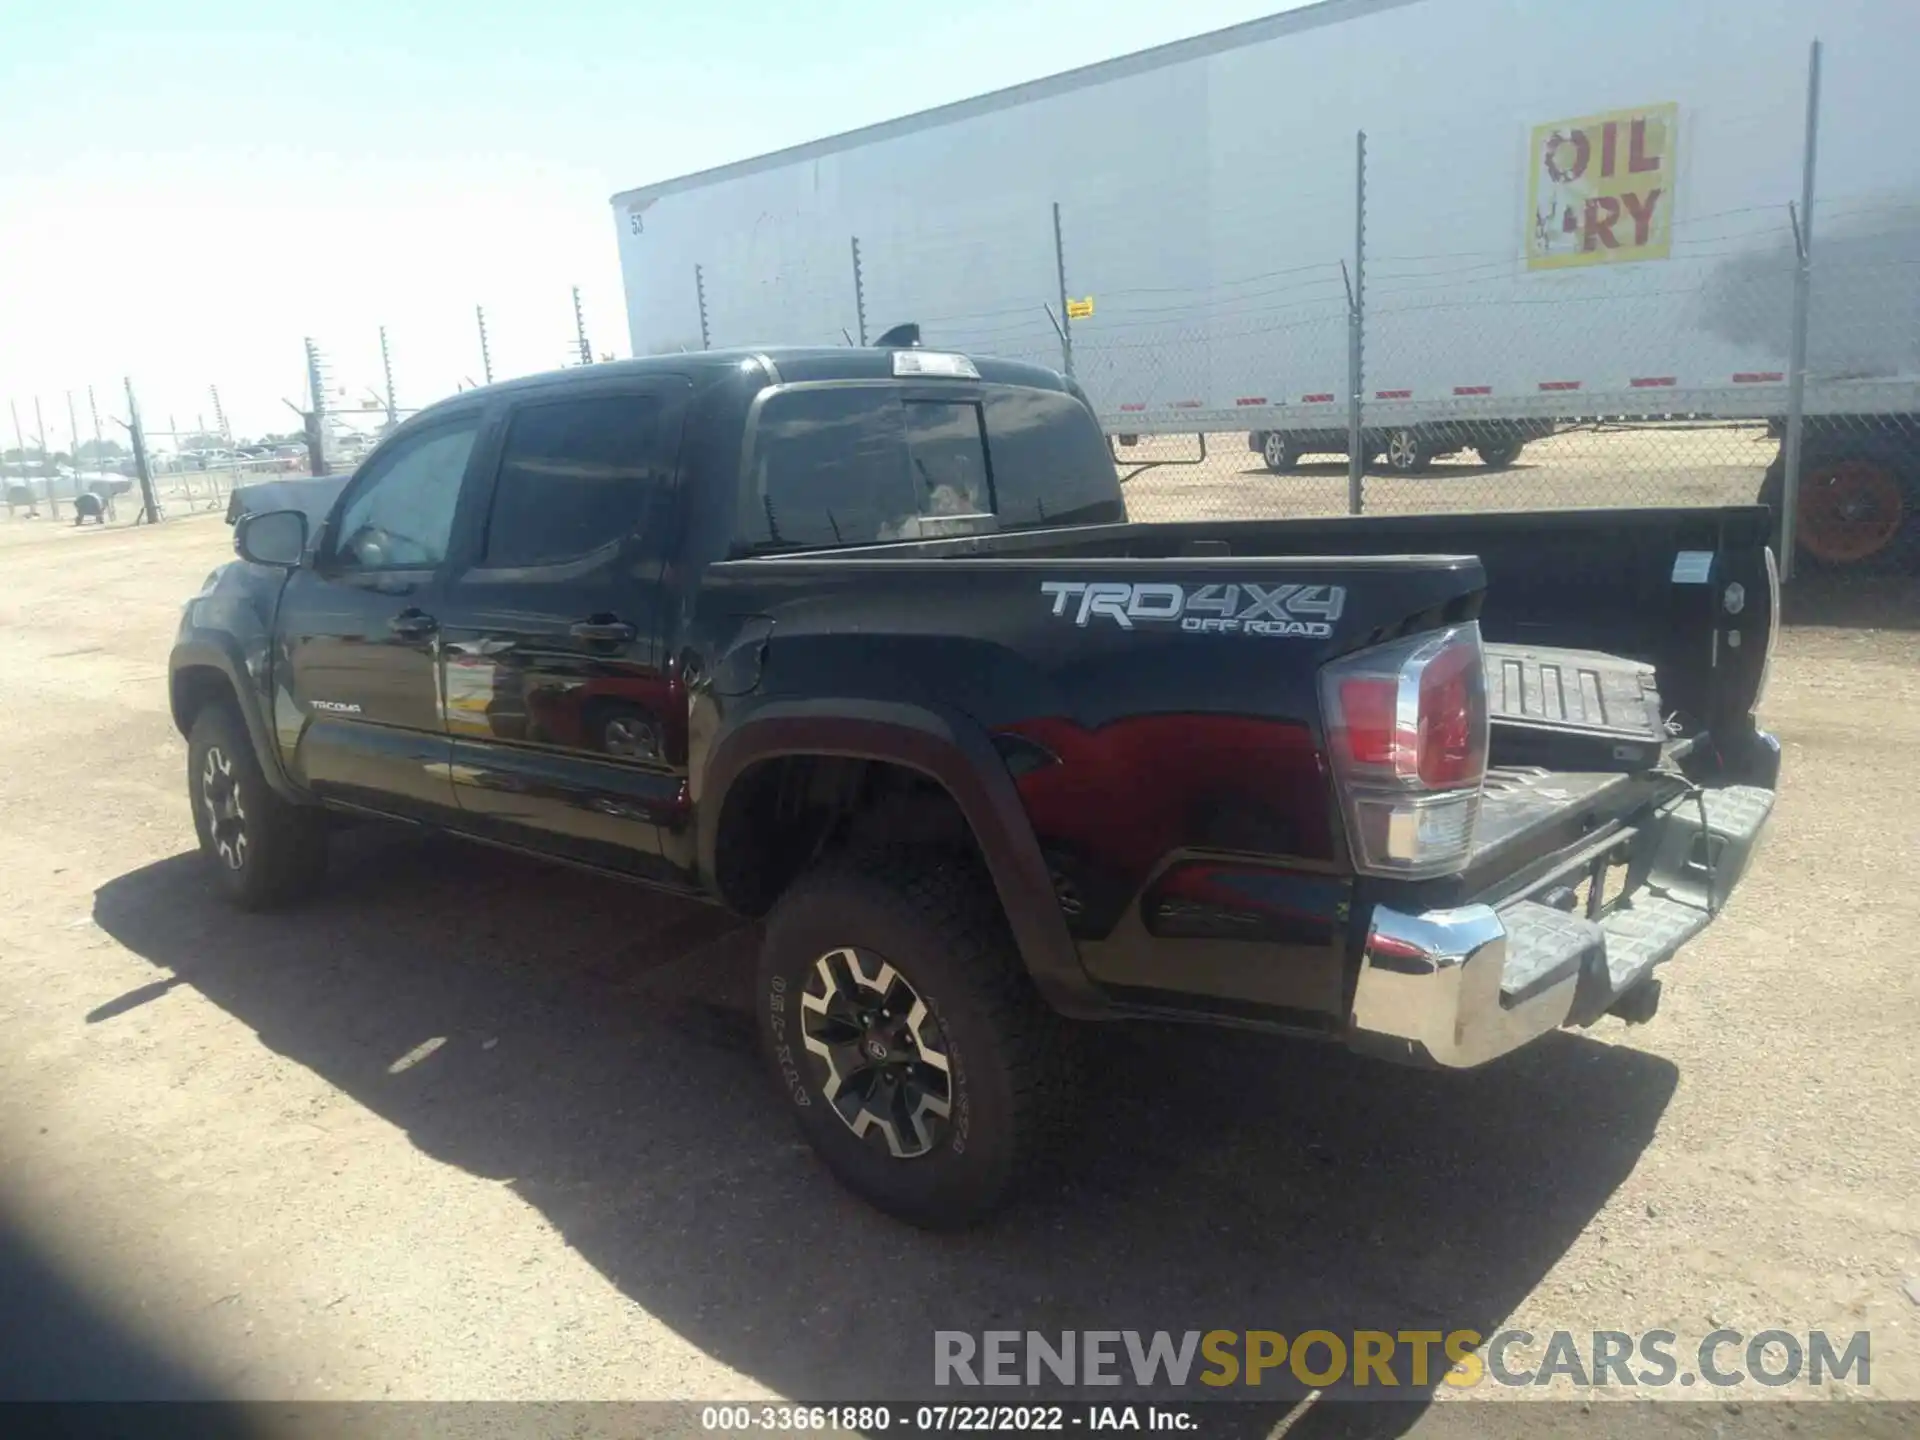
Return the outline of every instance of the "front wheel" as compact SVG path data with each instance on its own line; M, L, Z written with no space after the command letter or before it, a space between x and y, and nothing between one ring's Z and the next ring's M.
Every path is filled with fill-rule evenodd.
M243 909L268 909L290 902L307 892L323 876L326 862L326 825L321 812L289 803L269 787L240 716L229 703L215 703L204 708L195 719L189 735L188 784L198 842L216 887L229 902Z
M898 857L841 856L802 878L782 897L768 920L759 964L757 1010L766 1058L808 1141L840 1181L875 1207L923 1228L951 1228L979 1219L1005 1200L1051 1148L1049 1135L1067 1094L1064 1024L1043 1004L1023 969L992 888L965 860L941 852L906 852Z
M1261 453L1266 468L1273 473L1287 473L1295 467L1299 458L1299 451L1289 437L1279 432L1267 432L1262 440Z

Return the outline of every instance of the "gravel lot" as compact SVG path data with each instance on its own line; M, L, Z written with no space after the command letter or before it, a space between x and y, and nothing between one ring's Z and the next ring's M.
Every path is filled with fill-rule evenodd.
M1398 477L1377 466L1364 482L1366 513L1409 513L1458 510L1583 508L1601 504L1705 505L1754 503L1764 470L1777 450L1762 424L1674 425L1572 429L1526 445L1516 463L1503 470L1488 470L1471 450L1437 460L1425 474ZM1290 474L1271 475L1241 434L1209 435L1204 459L1194 437L1145 437L1136 446L1115 449L1123 471L1148 461L1163 462L1127 483L1130 512L1138 519L1168 521L1276 515L1332 515L1348 513L1348 466L1344 457L1308 456Z
M1769 843L1731 908L1673 969L1655 1021L1559 1035L1482 1073L1432 1075L1374 1066L1333 1051L1202 1032L1103 1034L1097 1117L1065 1180L980 1233L935 1239L887 1223L841 1193L800 1144L755 1067L742 993L753 938L716 913L456 844L362 829L344 838L329 892L291 917L238 917L215 904L199 880L163 673L178 606L230 551L220 518L202 514L150 531L0 523L0 859L7 877L0 940L0 1257L14 1269L0 1342L120 1334L124 1351L89 1350L84 1384L98 1392L208 1383L235 1397L548 1399L910 1396L928 1385L934 1328L1136 1328L1676 1330L1685 1346L1717 1328L1873 1331L1870 1395L1920 1401L1920 1180L1920 986L1911 939L1920 929L1920 598L1912 584L1793 597L1807 618L1784 635L1765 712L1787 747L1784 791ZM1372 1433L1447 1429L1447 1405L1381 1416ZM1686 1397L1752 1401L1774 1393L1751 1387Z

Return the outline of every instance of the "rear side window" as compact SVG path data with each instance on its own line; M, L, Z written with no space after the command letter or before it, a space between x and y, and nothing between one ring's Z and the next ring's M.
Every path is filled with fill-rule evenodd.
M505 445L488 522L483 565L504 568L552 565L578 559L631 535L661 490L671 482L672 457L662 439L662 405L656 396L632 395L595 397L529 406L514 414Z
M1097 421L1084 404L1069 394L1040 390L1009 389L990 392L985 405L986 432L992 461L997 510L1003 530L1070 524L1121 523L1128 518L1111 455Z

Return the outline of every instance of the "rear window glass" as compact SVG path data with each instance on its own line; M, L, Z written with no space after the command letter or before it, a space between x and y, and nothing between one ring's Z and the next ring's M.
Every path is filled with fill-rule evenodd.
M904 395L895 386L849 386L788 391L770 396L761 409L753 442L752 511L743 522L745 548L763 550L833 547L967 532L963 517L990 517L974 529L1006 529L1125 520L1118 482L1099 426L1083 403L1066 393L995 387L952 401ZM933 520L961 520L958 531L921 524Z
M744 518L749 540L763 547L833 547L893 538L917 508L907 469L903 423L898 395L885 387L849 387L788 392L770 397L761 410L754 449L754 490L761 513Z
M907 400L902 410L919 514L930 516L951 516L992 513L993 509L980 404Z

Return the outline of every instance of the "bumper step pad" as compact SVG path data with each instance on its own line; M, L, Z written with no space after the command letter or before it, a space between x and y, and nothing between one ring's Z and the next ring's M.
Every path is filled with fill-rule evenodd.
M1579 980L1567 1025L1588 1026L1710 924L1714 911L1741 877L1772 808L1773 792L1745 786L1718 789L1672 801L1659 816L1657 844L1644 887L1597 922L1531 901L1520 901L1498 912L1507 933L1507 951L1501 979L1501 1004L1511 1009L1576 974Z

